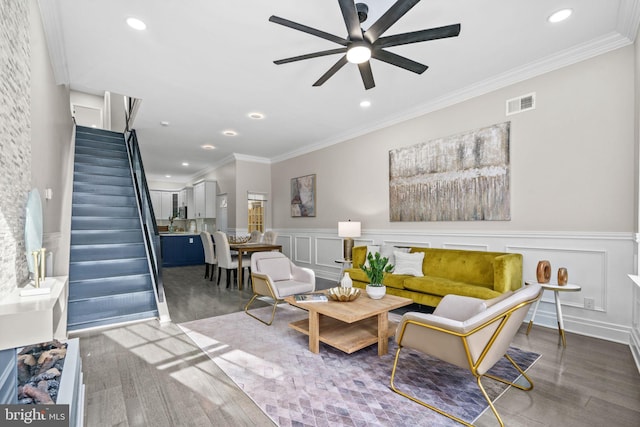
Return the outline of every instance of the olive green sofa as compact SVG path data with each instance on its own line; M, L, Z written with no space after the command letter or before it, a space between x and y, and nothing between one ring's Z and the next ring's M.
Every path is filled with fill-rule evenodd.
M522 255L517 253L505 253L431 248L411 247L409 253L424 252L422 268L423 277L400 274L385 274L383 282L389 294L410 298L416 303L435 307L445 295L452 294L488 299L496 297L511 290L516 290L522 286ZM357 246L352 249L353 268L344 270L350 274L354 287L365 288L369 281L367 276L359 267L365 263L368 246Z

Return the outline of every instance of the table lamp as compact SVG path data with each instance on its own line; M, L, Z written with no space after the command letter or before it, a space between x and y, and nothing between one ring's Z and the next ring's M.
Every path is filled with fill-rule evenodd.
M361 237L361 223L356 221L348 221L340 221L338 224L338 233L339 237L343 237L343 244L344 260L350 261L352 257L352 250L354 243L353 237Z

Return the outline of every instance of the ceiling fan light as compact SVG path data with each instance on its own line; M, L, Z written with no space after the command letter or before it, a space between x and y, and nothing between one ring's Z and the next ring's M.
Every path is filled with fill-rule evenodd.
M370 47L364 44L352 44L347 51L347 59L350 63L359 64L363 63L367 61L371 58L371 51Z

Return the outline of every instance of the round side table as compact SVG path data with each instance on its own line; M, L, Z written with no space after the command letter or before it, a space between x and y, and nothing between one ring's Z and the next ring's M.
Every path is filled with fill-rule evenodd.
M581 286L573 284L560 285L552 283L541 284L541 287L545 290L553 291L554 295L556 310L558 328L562 341L563 347L566 347L566 339L565 337L563 320L561 308L561 303L559 293L562 292L576 292L581 291ZM527 328L526 334L528 335L532 327L538 308L541 298L535 303L533 313ZM524 283L537 283L534 281L528 281Z

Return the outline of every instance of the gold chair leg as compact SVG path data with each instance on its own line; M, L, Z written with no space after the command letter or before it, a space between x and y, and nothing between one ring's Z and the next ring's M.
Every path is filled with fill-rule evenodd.
M273 323L275 316L276 309L278 304L278 300L274 300L273 308L271 318L268 323L267 321L261 319L249 312L249 308L252 303L256 300L259 295L258 294L254 294L250 300L246 305L244 309L245 313L268 326L269 326Z
M482 376L476 376L477 384L485 398L491 409L498 421L501 427L504 427L504 424L493 403L487 394L481 382L481 380Z
M395 358L390 381L390 386L393 391L411 400L436 412L459 423L464 425L468 427L473 427L473 425L461 419L438 408L405 393L396 388L394 383L394 379L398 363L400 352L402 347L398 347ZM482 389L482 390L484 394L484 390Z
M532 380L528 376L511 357L507 354L503 355L514 367L527 381L530 385L526 387L493 375L488 374L484 374L484 376L511 386L524 391L529 391L533 389L534 385Z

